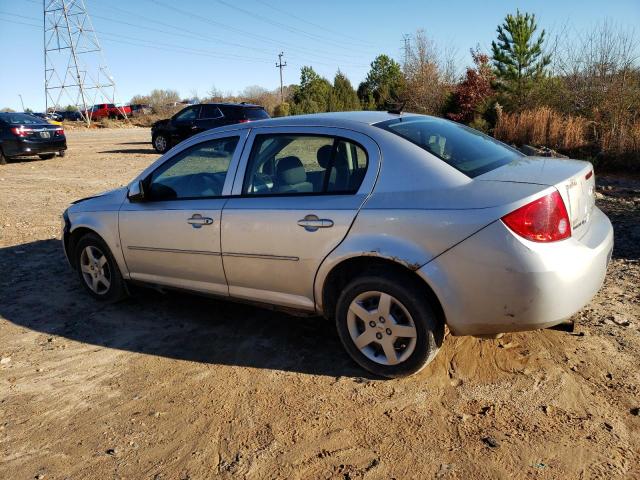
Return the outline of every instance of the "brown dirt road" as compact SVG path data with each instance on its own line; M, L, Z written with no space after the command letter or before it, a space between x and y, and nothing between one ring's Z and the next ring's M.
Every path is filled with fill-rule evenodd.
M612 178L601 180L599 204L615 222L617 244L604 289L575 319L580 323L576 334L542 331L506 335L499 340L448 337L437 359L418 376L394 381L371 379L347 358L331 325L320 319L303 319L250 307L180 294L162 295L148 290L118 305L103 306L88 298L65 263L59 243L60 214L70 201L124 184L157 157L150 149L148 129L71 131L67 158L13 163L0 168L0 479L128 478L135 479L281 478L537 478L640 478L640 263L640 183Z

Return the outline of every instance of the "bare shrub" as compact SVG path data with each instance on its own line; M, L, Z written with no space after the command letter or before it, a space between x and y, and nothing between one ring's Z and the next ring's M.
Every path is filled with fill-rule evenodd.
M417 113L436 114L442 113L448 95L453 89L457 76L455 67L456 63L455 51L450 48L441 48L421 30L418 30L409 45L406 54L406 60L403 66L405 81L405 91L406 109Z

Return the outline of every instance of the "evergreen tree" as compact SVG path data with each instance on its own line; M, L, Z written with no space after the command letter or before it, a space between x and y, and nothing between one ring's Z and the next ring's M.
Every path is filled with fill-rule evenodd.
M301 67L301 79L300 84L294 95L294 104L291 110L291 114L300 114L324 112L328 111L329 105L329 98L331 93L332 87L330 82L316 73L312 67L308 66Z
M400 64L386 55L382 54L377 57L371 64L371 68L364 82L361 83L358 90L358 95L362 104L365 109L372 106L378 109L384 109L390 102L396 102L400 99L404 85L404 79Z
M534 14L523 14L518 11L515 16L510 14L506 16L504 23L497 28L498 40L492 42L492 58L498 82L497 87L506 94L508 102L518 109L525 105L527 96L534 82L545 75L545 69L550 63L550 56L544 55L543 50L545 33L543 29L537 39L533 38L537 28Z
M360 110L360 102L357 94L347 77L343 73L338 70L335 76L332 90L329 99L329 111L345 111Z

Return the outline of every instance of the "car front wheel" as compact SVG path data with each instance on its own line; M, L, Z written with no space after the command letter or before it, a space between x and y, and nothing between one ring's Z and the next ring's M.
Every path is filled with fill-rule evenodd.
M336 323L339 336L346 350L359 365L376 375L391 378L407 376L418 372L432 360L442 343L444 335L444 324L436 314L423 288L413 280L402 275L380 273L376 275L359 277L352 281L343 291L338 301L336 312Z
M159 153L164 153L170 148L170 143L168 137L162 133L158 133L153 138L153 146L155 150Z
M110 302L118 301L126 296L124 282L114 258L106 244L101 238L94 234L86 234L77 244L75 257L78 274L83 285L92 296L99 300Z

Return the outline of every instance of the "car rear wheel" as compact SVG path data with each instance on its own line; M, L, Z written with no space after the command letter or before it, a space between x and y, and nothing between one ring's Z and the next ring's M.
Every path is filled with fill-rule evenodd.
M165 134L159 133L154 136L153 141L153 146L155 150L159 153L165 153L169 149L170 145L169 140Z
M357 363L367 370L377 375L390 378L407 376L418 372L432 360L442 343L444 335L444 325L436 313L423 289L413 280L401 275L380 273L382 274L359 277L352 281L343 291L338 301L336 312L336 324L339 336L346 350Z
M53 154L46 154L38 155L40 159L45 160L47 160L55 157L55 153L51 153Z
M65 157L66 153L66 150L62 150L57 154L61 157Z
M116 262L105 242L95 234L87 234L77 243L75 258L78 275L84 287L96 299L108 302L114 302L126 297L124 282Z

